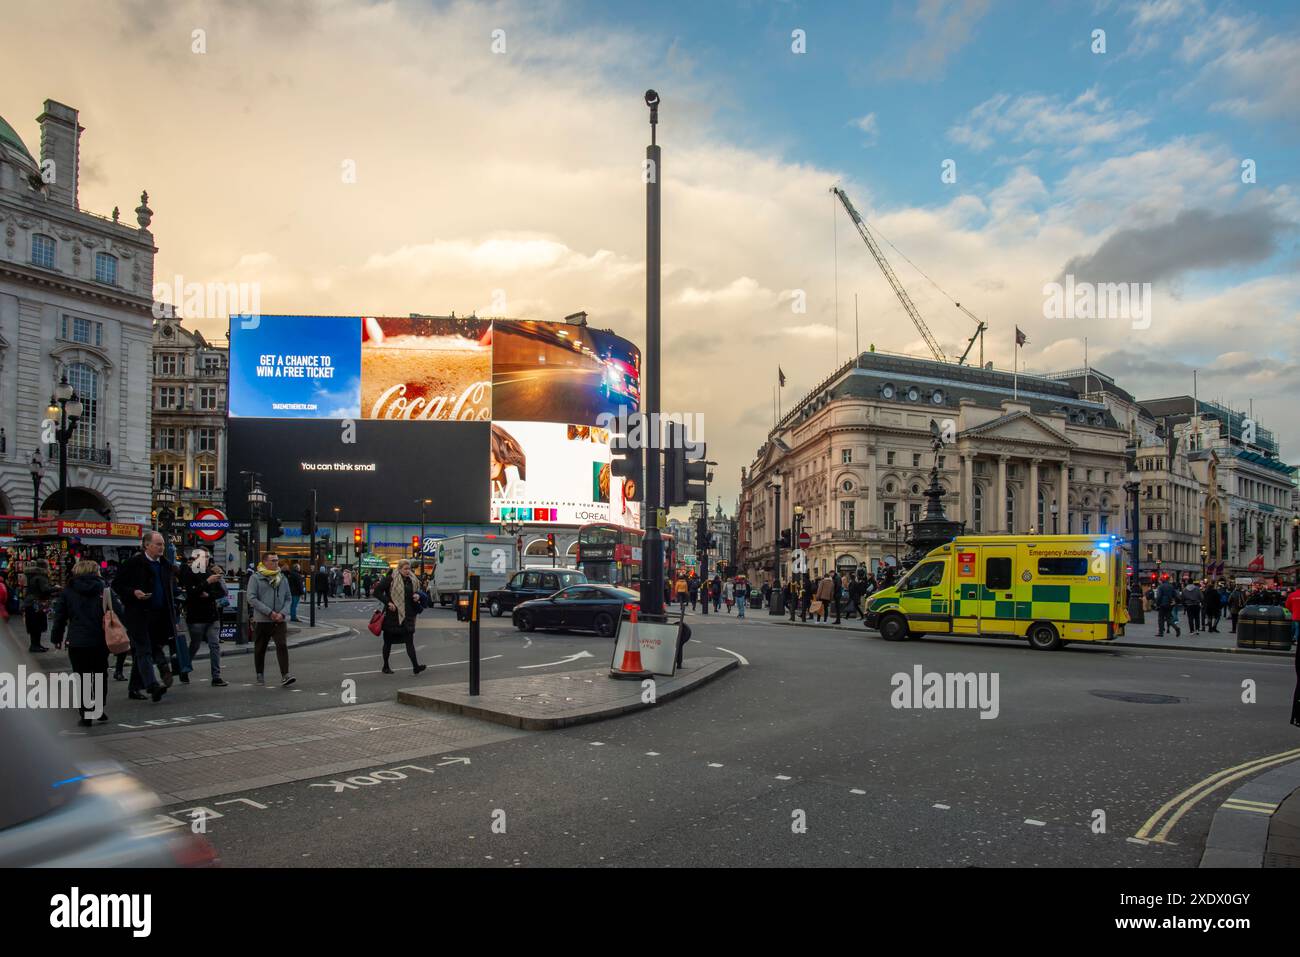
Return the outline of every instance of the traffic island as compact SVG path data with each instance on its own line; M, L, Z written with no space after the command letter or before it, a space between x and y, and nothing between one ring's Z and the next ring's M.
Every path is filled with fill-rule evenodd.
M482 681L480 696L470 696L463 682L399 690L397 703L433 710L463 715L526 730L551 730L610 718L659 705L703 685L738 666L736 658L686 658L673 677L655 676L652 701L644 682L611 679L608 667Z

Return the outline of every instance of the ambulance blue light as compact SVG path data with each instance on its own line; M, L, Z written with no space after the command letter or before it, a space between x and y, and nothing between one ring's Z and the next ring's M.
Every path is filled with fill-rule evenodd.
M1112 543L1109 541L1104 540L1097 542L1097 547L1101 549L1106 549L1110 548Z

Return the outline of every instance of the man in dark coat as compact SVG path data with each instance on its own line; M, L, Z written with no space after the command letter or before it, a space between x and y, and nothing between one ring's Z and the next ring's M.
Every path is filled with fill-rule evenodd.
M330 595L330 574L328 566L323 563L316 569L314 584L315 590L319 597L318 600L323 607L328 607L328 603Z
M155 530L147 530L142 537L142 550L124 563L113 581L112 587L121 600L125 610L123 622L131 641L133 664L128 690L132 699L143 699L145 691L157 703L167 690L155 672L155 659L166 675L167 663L166 645L172 640L176 616L174 605L175 583L172 567L162 558L165 548L163 536Z

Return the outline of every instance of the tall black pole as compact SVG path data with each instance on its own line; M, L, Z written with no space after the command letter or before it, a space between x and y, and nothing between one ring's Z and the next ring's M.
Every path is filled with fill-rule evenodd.
M647 437L645 450L647 523L643 538L643 560L646 572L643 578L640 599L642 618L659 621L664 614L664 566L663 541L659 526L662 505L661 454L657 425L660 408L660 240L661 232L660 213L661 151L655 140L659 96L654 90L647 90L645 99L650 111L651 144L647 146L643 177L646 181L646 345L643 368L645 402L641 411L648 414L652 427L643 430Z
M70 433L67 423L66 403L61 403L61 410L60 427L57 434L59 441L60 459L59 457L60 516L65 515L67 511L67 450Z
M479 617L480 576L472 573L469 577L470 600L469 605L469 696L476 696L480 694L480 623Z
M315 570L317 566L317 525L318 521L317 510L317 490L312 488L312 496L310 530L310 551L309 564L305 580L306 587L310 590L309 615L309 625L315 628L316 620Z
M781 484L774 485L775 503L773 528L774 540L774 578L773 585L769 598L769 615L780 615L784 613L784 606L783 593L781 589L781 544L780 537L781 511L780 506Z
M420 569L421 582L423 580L425 572L424 549L423 544L425 537L425 503L423 499L421 501L421 527L419 543Z

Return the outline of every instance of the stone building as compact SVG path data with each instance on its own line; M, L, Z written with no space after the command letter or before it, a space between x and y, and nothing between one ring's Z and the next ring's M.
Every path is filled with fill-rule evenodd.
M167 486L177 494L177 521L192 518L197 510L206 507L224 508L224 479L226 472L226 442L225 421L228 373L228 345L208 343L202 333L184 328L180 319L169 311L153 325L153 362L151 452L154 493Z
M1066 383L1049 378L869 351L842 366L805 396L773 429L742 476L738 564L757 581L772 573L777 531L791 528L796 508L801 512L801 528L810 533L809 570L813 573L895 563L906 551L904 525L920 520L925 502L922 496L935 455L930 447L932 419L949 444L937 456L948 517L965 522L967 533L1121 533L1127 434L1102 402L1084 399ZM781 578L789 574L789 551L782 550Z
M67 516L147 523L150 510L150 362L155 248L146 193L126 223L116 208L108 218L80 209L78 191L81 133L77 110L48 99L37 121L41 133L39 163L13 127L0 118L0 352L0 514L30 515L36 505L50 510L58 506L58 446L50 442L47 407L64 378L82 404L83 413L68 443ZM37 503L33 503L31 462L38 449L47 464Z

